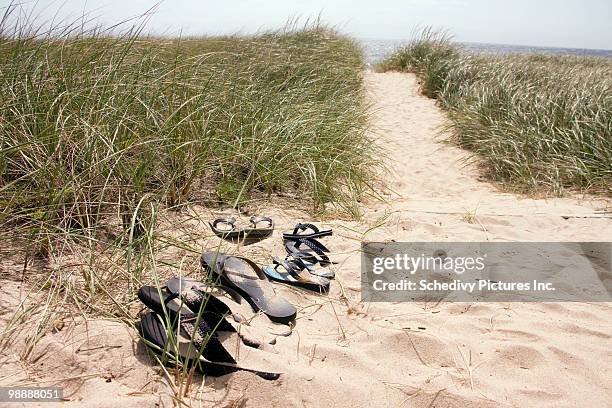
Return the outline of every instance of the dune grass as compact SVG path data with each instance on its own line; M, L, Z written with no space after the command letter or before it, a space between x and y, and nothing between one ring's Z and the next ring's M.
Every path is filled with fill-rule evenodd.
M451 141L475 153L474 158L484 165L487 175L511 189L527 192L549 192L560 194L567 189L612 194L612 60L604 58L567 56L529 55L509 55L491 56L468 53L460 49L446 33L426 29L405 47L398 50L378 66L380 71L395 70L416 73L420 80L423 94L438 100L450 117Z
M275 200L279 193L296 197L299 207L317 210L331 207L357 216L356 201L371 191L379 156L366 133L369 108L364 98L363 59L359 46L351 39L315 22L248 37L188 38L157 38L144 35L145 25L87 29L77 22L48 30L38 27L10 5L0 23L0 232L4 267L0 271L1 278L20 282L26 290L23 301L0 334L0 350L10 346L13 337L27 326L21 356L26 363L36 342L64 319L99 316L134 324L140 306L135 294L143 283L161 287L169 275L202 276L198 261L202 248L215 249L220 241L207 239L210 232L207 223L213 211L230 207L244 208L258 201Z
M119 214L127 231L138 236L146 227L144 210L150 202L173 208L192 202L240 207L254 197L268 196L274 192L292 192L320 207L328 203L352 212L356 200L370 185L375 156L366 132L368 109L363 98L362 53L354 41L316 23L249 37L163 39L141 36L143 26L132 27L118 36L102 29L82 30L79 25L52 32L39 32L29 24L11 25L10 7L0 26L0 106L0 191L1 223L17 229L39 243L43 253L49 249L45 238L65 231L92 231L106 217Z

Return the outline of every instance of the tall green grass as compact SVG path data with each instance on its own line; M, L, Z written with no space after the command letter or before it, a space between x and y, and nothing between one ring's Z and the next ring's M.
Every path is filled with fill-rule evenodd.
M211 249L220 242L206 239L208 208L246 207L252 199L275 200L275 193L289 192L305 206L329 207L356 214L356 201L371 190L378 162L376 149L366 133L369 108L364 98L363 59L359 46L350 39L315 22L249 37L187 38L156 38L143 35L144 25L87 29L79 22L48 28L38 26L11 4L0 23L0 238L7 268L0 268L0 278L19 281L26 297L0 334L0 350L23 343L22 359L27 362L35 344L61 321L79 316L102 316L133 324L139 305L135 294L143 283L162 287L170 275L200 276L199 255L203 245ZM182 381L189 385L192 372L183 366ZM27 336L13 342L25 329ZM178 388L177 399L184 395Z
M612 194L612 60L604 58L567 56L528 55L487 56L465 52L452 42L448 35L427 29L404 48L398 50L379 65L378 70L396 70L416 73L421 82L422 90L425 95L436 98L449 115L453 142L475 153L475 157L484 165L489 176L513 189L525 191L548 191L558 194L568 189L575 189Z
M34 28L33 22L16 22L10 6L0 24L0 190L1 224L21 232L46 252L54 236L75 230L88 236L105 218L118 216L132 239L147 229L147 209L152 204L173 208L193 201L213 205L241 206L251 198L288 190L319 206L329 202L349 212L370 183L375 160L372 144L366 135L368 108L364 100L362 74L363 60L360 48L350 39L316 23L248 37L162 39L142 35L143 25L124 30L82 29L78 24L48 31Z

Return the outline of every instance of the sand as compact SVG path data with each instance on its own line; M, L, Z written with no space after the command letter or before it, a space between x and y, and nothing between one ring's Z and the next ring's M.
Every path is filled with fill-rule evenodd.
M360 303L360 241L612 241L612 219L597 216L612 203L608 200L586 196L538 199L501 192L495 185L483 180L477 166L463 164L466 152L442 143L445 118L433 101L420 95L414 75L394 73L367 73L366 80L376 111L373 128L388 153L390 191L383 202L362 202L363 219L358 222L335 219L314 220L336 232L324 241L333 250L337 277L327 297L276 285L276 289L299 308L297 323L290 337L280 336L263 350L285 373L273 383L244 372L218 378L196 379L183 403L193 406L302 407L390 407L611 406L612 312L610 303ZM12 342L2 351L0 385L58 384L66 387L69 401L62 404L45 403L40 406L136 407L145 406L172 406L174 392L167 377L151 361L134 331L118 321L76 318L60 330L42 334L27 363L19 359L20 343ZM259 205L256 212L272 216L278 222L274 237L238 250L264 263L270 254L284 255L280 234L299 220L311 220L307 213L284 203ZM0 288L0 329L18 306L18 282L4 279ZM189 223L189 233L211 237L206 223ZM272 327L263 315L255 317L252 327ZM211 216L209 209L194 207L204 220ZM244 315L251 313L244 305L236 305Z

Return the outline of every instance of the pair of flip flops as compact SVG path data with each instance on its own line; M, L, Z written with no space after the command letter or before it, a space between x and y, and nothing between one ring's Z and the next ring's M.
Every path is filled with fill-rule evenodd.
M271 235L274 229L274 223L272 219L268 217L258 216L252 216L249 221L249 226L245 228L236 228L236 218L232 217L215 219L210 225L213 232L218 236L227 240L259 240L267 237Z
M311 264L315 264L319 263L323 268L333 263L326 254L330 252L328 248L316 239L333 235L332 229L321 230L313 224L307 223L297 223L292 232L287 232L283 233L283 240L286 251L295 258L301 259Z
M248 371L268 380L278 379L281 374L239 366L234 358L224 347L218 336L224 332L237 334L246 346L258 348L259 344L252 342L240 335L234 326L225 317L232 313L225 303L205 291L201 290L197 281L183 278L171 278L163 288L144 286L139 290L138 297L151 311L142 315L139 327L142 337L148 347L172 364L180 364L190 367L194 366L202 373L213 376L219 376L238 371Z
M318 263L322 268L333 263L328 257L329 249L316 239L332 235L332 230L320 230L315 225L307 223L298 223L293 231L283 233L284 246L288 254L285 259L273 257L273 265L264 267L263 271L271 280L292 285L319 292L325 292L329 290L330 282L335 276L333 271L315 268Z
M263 312L274 322L287 324L295 318L297 311L295 307L286 300L277 294L260 267L249 259L218 252L212 251L203 253L201 259L202 267L209 273L211 280L219 282L221 288L230 293L235 293L246 300L254 310Z

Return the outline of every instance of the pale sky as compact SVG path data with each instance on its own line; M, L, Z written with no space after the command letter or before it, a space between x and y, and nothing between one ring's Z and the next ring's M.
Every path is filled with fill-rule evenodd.
M173 35L181 32L188 35L248 33L282 27L289 18L321 16L323 21L354 37L378 39L408 39L414 27L427 25L449 30L457 41L582 48L612 49L612 0L355 0L164 0L158 7L148 26L148 31L157 34ZM37 7L39 19L50 20L56 15L60 18L74 18L86 11L106 25L143 13L158 2L147 0L94 0L87 1L67 0L38 0ZM11 1L0 0L0 8L5 8Z

